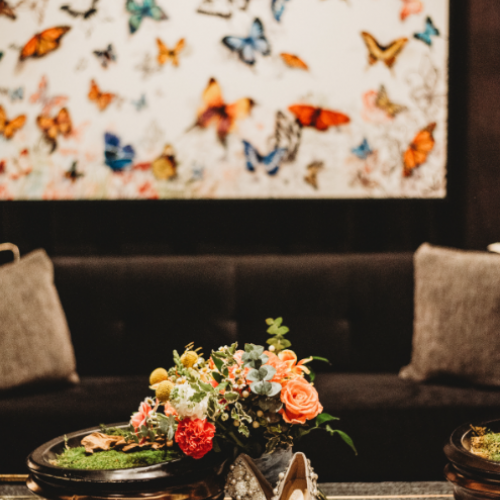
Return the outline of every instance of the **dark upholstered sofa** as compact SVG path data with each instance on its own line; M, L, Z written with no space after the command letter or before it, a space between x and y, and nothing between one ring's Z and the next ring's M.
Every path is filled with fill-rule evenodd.
M300 357L313 354L330 358L331 366L318 365L317 388L326 411L341 418L337 426L350 434L359 450L358 457L339 439L312 433L297 447L309 454L322 481L441 480L445 461L442 448L453 428L470 419L500 418L500 391L439 383L420 385L398 379L398 369L410 361L413 317L413 254L393 254L276 256L116 257L58 257L54 259L56 284L71 330L81 384L71 387L27 388L0 394L0 473L24 473L26 456L33 448L61 434L104 423L124 422L148 393L148 374L154 367L171 365L171 350L181 350L191 340L204 347L205 355L213 348L236 341L264 343L267 337L264 318L282 316L290 331L289 338Z

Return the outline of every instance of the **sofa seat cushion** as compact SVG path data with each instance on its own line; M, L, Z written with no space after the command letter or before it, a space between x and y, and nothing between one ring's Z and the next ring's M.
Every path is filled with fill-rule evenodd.
M314 431L296 446L310 457L322 482L332 481L441 480L445 459L442 448L454 428L470 419L477 420L500 418L500 390L478 389L417 384L399 379L397 374L321 374L317 377L316 386L325 411L340 418L333 426L345 431L352 437L359 452L357 457L337 436L330 438L324 432ZM26 473L25 459L32 450L47 441L64 434L104 423L108 424L126 421L144 398L150 394L147 375L115 377L83 377L80 386L35 393L18 392L0 397L0 421L10 424L0 426L0 442L3 450L10 451L0 453L0 473Z

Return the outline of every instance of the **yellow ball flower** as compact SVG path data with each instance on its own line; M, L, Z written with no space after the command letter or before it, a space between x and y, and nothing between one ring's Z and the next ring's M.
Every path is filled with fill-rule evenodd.
M194 351L187 351L181 356L180 360L184 367L188 368L192 368L198 359L198 354Z
M150 385L158 384L158 383L168 379L168 375L167 371L163 368L157 368L151 373L150 378Z
M174 388L175 386L171 381L165 380L161 382L160 382L156 390L156 396L158 400L162 402L166 402L169 400L171 392Z

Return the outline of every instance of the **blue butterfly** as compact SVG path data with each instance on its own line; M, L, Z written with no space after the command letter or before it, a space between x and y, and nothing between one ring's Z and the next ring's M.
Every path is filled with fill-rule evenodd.
M264 34L264 29L260 19L256 18L253 23L248 37L244 37L228 36L224 37L222 41L227 47L233 51L238 52L240 59L248 65L253 65L255 62L255 58L256 52L260 52L264 56L269 55L271 51L269 43Z
M131 100L131 102L135 107L137 111L139 111L143 109L143 108L147 106L146 98L145 94L142 94L139 100Z
M135 150L131 145L121 146L120 144L120 140L116 135L109 133L105 133L105 151L104 149L105 162L113 171L118 172L123 170L127 166L131 164L135 156Z
M9 90L9 97L11 101L22 100L23 100L24 96L24 89L23 87L19 87L16 89Z
M132 14L129 20L129 29L131 34L135 33L139 28L144 17L150 17L156 21L169 19L168 17L162 9L156 5L156 0L143 0L141 5L134 0L126 0L126 10Z
M359 158L363 160L366 160L372 153L373 155L373 151L370 147L366 138L365 138L362 143L358 146L354 148L351 149L351 152Z
M281 162L288 150L284 148L277 148L266 156L262 156L249 142L243 141L247 168L250 172L254 172L258 164L263 164L268 174L272 176L278 172Z
M281 18L282 15L285 9L286 3L289 0L272 0L271 2L271 6L272 12L276 21L280 22Z
M425 43L429 46L432 46L432 41L431 36L439 36L440 34L439 30L435 27L430 17L427 17L425 27L425 31L420 33L418 32L414 34L414 38L418 39Z

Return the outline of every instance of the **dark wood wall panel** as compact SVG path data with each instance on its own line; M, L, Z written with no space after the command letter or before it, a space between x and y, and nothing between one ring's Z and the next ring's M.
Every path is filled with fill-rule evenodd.
M497 119L498 109L496 88L500 66L497 50L500 33L498 29L500 10L500 0L451 0L449 157L448 176L449 194L446 200L274 200L246 201L58 202L0 202L0 240L18 242L23 252L42 246L52 255L71 254L118 254L275 253L413 251L424 241L450 246L479 245L484 240L489 240L495 225L500 229L500 197L491 205L497 189L492 181L495 176L495 158L492 154L500 143L497 132L492 132L491 123ZM497 210L493 217L486 216L493 205ZM475 108L480 109L484 116L476 116ZM483 203L474 203L479 196ZM484 21L487 26L486 30L481 29Z

